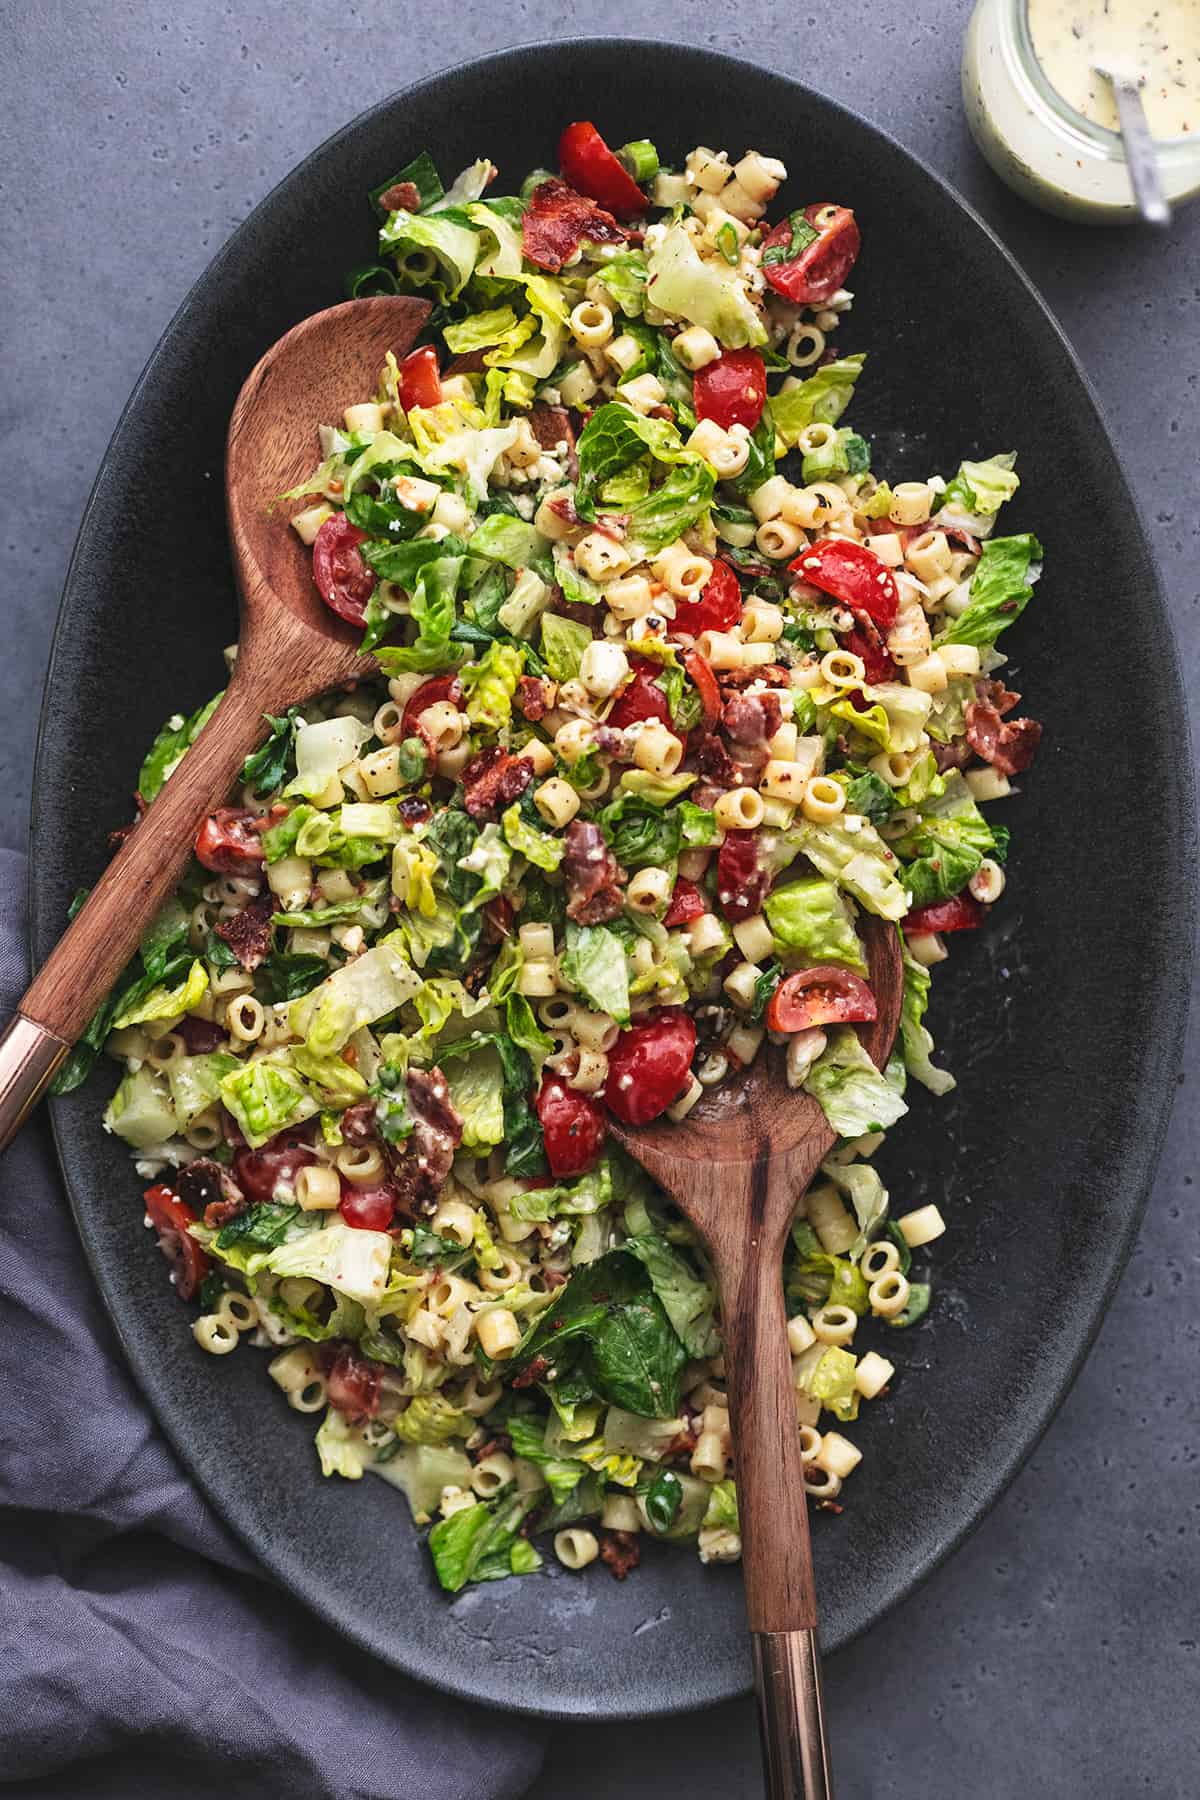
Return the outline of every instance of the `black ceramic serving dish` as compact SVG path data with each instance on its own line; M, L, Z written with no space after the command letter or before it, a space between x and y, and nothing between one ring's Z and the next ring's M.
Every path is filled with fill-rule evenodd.
M1169 1108L1190 946L1187 740L1170 634L1132 499L1080 368L1036 294L979 220L896 144L840 106L783 78L712 53L644 43L586 41L510 52L433 79L374 108L314 153L241 226L191 293L155 351L115 434L83 521L54 643L36 771L31 897L37 955L52 947L73 889L103 866L107 832L127 818L141 753L168 712L197 705L220 685L235 612L223 514L222 449L228 414L242 379L264 349L298 319L341 298L341 273L374 249L367 191L426 146L447 178L481 153L501 162L501 191L553 157L558 131L572 118L594 116L613 143L651 133L669 157L700 141L783 156L791 173L783 201L835 200L856 208L864 236L853 312L838 343L871 353L851 414L891 480L953 470L961 456L1017 447L1023 484L1005 527L1038 529L1046 548L1045 581L1009 640L1009 679L1047 730L1037 765L1002 811L1015 836L1007 892L986 931L959 936L935 982L934 1029L960 1088L940 1103L918 1089L884 1168L897 1210L936 1198L951 1224L933 1259L935 1301L927 1322L886 1342L899 1370L890 1399L868 1406L854 1433L867 1454L839 1516L816 1515L814 1532L825 1644L834 1649L870 1624L948 1554L1003 1489L1054 1413L1093 1335L1135 1232ZM468 1697L549 1715L618 1716L684 1710L746 1689L750 1675L737 1569L704 1570L692 1554L653 1547L633 1580L558 1571L443 1597L399 1495L380 1481L323 1481L311 1445L312 1423L285 1409L253 1350L220 1362L197 1351L142 1218L138 1183L122 1145L99 1129L111 1071L54 1107L58 1143L79 1228L132 1365L161 1422L205 1491L269 1569L331 1624L399 1668Z

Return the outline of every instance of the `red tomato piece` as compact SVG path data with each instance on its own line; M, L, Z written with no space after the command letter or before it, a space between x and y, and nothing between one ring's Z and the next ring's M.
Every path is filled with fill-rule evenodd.
M375 576L363 561L358 546L368 535L349 521L343 513L335 513L321 526L313 545L313 574L321 597L334 613L350 624L360 626L364 623L366 605L375 587Z
M610 1053L604 1097L609 1108L624 1124L643 1125L660 1116L687 1088L697 1037L694 1021L682 1007L657 1009L620 1034Z
M545 1076L535 1099L535 1106L543 1132L547 1162L553 1175L559 1179L581 1175L593 1167L600 1153L606 1134L604 1115L596 1102L589 1096L572 1089L558 1076Z
M753 432L762 415L767 393L765 364L760 353L752 348L726 352L696 372L693 379L694 405L697 419L711 419L725 430L738 423Z
M857 627L844 635L843 643L846 650L860 657L863 661L866 680L870 684L898 679L898 672L892 659L883 646L883 641L877 628L869 620L870 630Z
M866 982L851 971L837 965L821 965L795 972L780 982L769 1002L766 1017L768 1028L775 1031L794 1032L828 1024L875 1020L877 1013L875 997Z
M558 149L560 169L567 182L618 217L633 217L645 212L647 204L645 195L590 121L571 123L561 134Z
M814 203L803 209L802 218L794 212L772 229L763 242L762 272L769 284L789 302L804 305L823 305L842 286L860 251L861 236L852 211L825 203ZM787 250L800 224L818 232L815 239L810 238L794 258L771 260L772 250ZM808 237L807 231L799 231L800 237Z
M979 928L983 924L986 908L966 892L912 909L902 921L905 932L911 934L946 933L959 930Z
M272 1140L257 1150L245 1150L236 1157L234 1167L235 1180L250 1202L258 1204L273 1201L277 1184L293 1184L300 1169L316 1162L312 1147L282 1135L278 1140Z
M866 545L842 539L826 539L810 546L788 565L789 572L836 599L854 611L865 613L883 630L894 622L899 605L898 588L891 569Z
M670 928L687 923L707 912L708 906L705 896L695 884L686 878L680 876L676 882L669 908L663 919L664 926Z
M722 702L719 686L711 666L705 657L697 650L684 651L682 660L687 674L697 688L703 708L703 721L706 728L711 728L721 716Z
M674 731L666 695L655 679L660 671L658 664L647 658L633 657L630 662L634 672L633 678L617 696L606 721L609 726L619 730L641 720L658 719Z
M342 1181L339 1213L347 1225L355 1228L379 1231L385 1231L391 1226L394 1210L395 1196L392 1190L386 1186L371 1188L358 1188L348 1182Z
M759 863L756 833L750 830L736 829L727 831L718 854L717 873L717 897L721 910L727 919L737 922L758 914L772 877Z
M402 733L405 738L417 735L417 720L422 712L432 705L448 699L459 706L463 698L461 683L457 675L450 674L433 678L416 689L407 702L402 717Z
M197 837L195 851L198 860L207 868L215 873L231 875L253 875L264 863L264 854L254 822L257 816L250 809L222 808L205 820Z
M414 408L426 408L438 405L442 397L437 351L433 346L423 346L413 352L400 363L398 374L398 389L401 406L406 412Z
M329 1402L349 1419L363 1419L372 1417L378 1409L382 1372L379 1365L369 1362L350 1346L344 1344L326 1367L326 1389Z
M146 1190L144 1196L146 1211L157 1234L159 1247L169 1263L176 1292L184 1300L192 1300L211 1266L210 1258L200 1244L190 1235L188 1227L195 1222L194 1214L179 1196L165 1185L157 1184Z
M741 589L736 574L729 564L718 558L713 560L713 572L698 599L691 601L678 600L676 604L676 622L678 629L696 637L706 630L725 631L741 620L743 609Z

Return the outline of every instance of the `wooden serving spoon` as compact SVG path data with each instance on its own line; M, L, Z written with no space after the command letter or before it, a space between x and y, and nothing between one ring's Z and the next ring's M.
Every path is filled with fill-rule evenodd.
M286 524L286 513L268 511L278 496L302 480L314 467L316 425L341 419L344 409L373 392L388 350L405 355L430 313L429 303L409 297L378 297L347 302L311 316L282 337L252 370L234 406L227 440L226 481L228 518L241 606L239 652L229 687L212 718L99 880L87 901L29 987L0 1041L0 1150L9 1142L138 946L139 939L179 881L205 816L224 803L246 757L268 733L266 717L372 672L355 647L359 633L324 607L313 584L310 554Z
M828 1800L831 1789L816 1632L817 1614L806 1496L781 1275L783 1248L798 1201L837 1140L816 1099L786 1087L780 1052L770 1052L755 1062L742 1080L708 1094L679 1124L663 1119L638 1129L610 1122L610 1129L699 1231L709 1249L717 1280L732 1431L743 1566L769 1800ZM897 928L877 918L862 918L877 1018L860 1032L872 1060L882 1069L891 1051L901 1011L903 973Z

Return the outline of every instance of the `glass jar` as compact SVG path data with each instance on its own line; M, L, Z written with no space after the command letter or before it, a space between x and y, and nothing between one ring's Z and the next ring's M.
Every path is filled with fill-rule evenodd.
M1028 23L1026 0L978 0L966 36L962 76L966 118L979 148L998 175L1018 193L1046 211L1083 222L1112 224L1134 222L1139 216L1133 199L1121 136L1084 118L1051 86L1035 54ZM1175 205L1200 191L1200 136L1158 140L1155 145L1165 195Z

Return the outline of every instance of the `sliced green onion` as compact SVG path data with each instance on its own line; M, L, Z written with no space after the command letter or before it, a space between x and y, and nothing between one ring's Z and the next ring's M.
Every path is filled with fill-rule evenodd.
M522 183L519 191L521 200L528 201L536 188L546 181L554 179L553 174L548 170L539 168L532 170Z
M716 244L726 262L735 267L739 260L739 245L736 229L730 222L720 228L716 234Z
M393 295L398 292L398 284L392 271L381 265L372 263L358 265L348 270L344 278L344 286L348 298L353 299L369 297L382 294Z
M638 184L649 181L659 172L660 164L658 152L654 144L648 140L635 140L625 145L616 152L618 158Z

